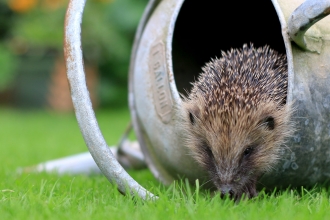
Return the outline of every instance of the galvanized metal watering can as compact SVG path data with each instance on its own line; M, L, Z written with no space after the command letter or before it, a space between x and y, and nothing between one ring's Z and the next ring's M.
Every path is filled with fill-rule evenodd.
M185 130L180 130L178 110L181 106L182 101L179 94L189 89L189 84L200 71L201 66L222 50L238 47L250 42L257 46L268 44L272 48L287 55L289 74L287 103L294 103L297 109L295 119L298 129L282 153L282 160L272 172L262 177L261 182L265 187L284 186L311 186L317 183L325 183L330 177L330 24L330 17L324 18L330 11L330 1L296 0L279 0L238 3L225 3L219 8L213 1L173 0L150 0L138 27L132 53L129 80L129 100L132 123L147 164L154 175L165 184L171 183L174 179L185 177L193 181L197 178L201 179L205 174L190 156L182 141ZM65 54L67 65L67 72L77 119L86 143L93 158L105 176L112 182L117 184L120 191L124 192L137 193L141 198L154 197L125 172L110 151L99 129L92 107L86 85L82 60L80 26L85 0L71 0L68 7L65 26Z

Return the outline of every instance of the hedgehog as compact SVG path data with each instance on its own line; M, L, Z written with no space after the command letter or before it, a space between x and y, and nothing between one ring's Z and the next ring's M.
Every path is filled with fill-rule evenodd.
M202 72L196 81L192 83L192 89L187 95L183 95L182 112L183 126L186 131L185 144L192 156L203 169L208 173L210 181L220 193L221 197L228 196L237 201L244 195L249 198L255 197L257 193L256 184L261 175L271 170L279 160L281 149L284 145L287 138L291 136L294 128L291 117L294 108L286 102L288 82L288 75L286 57L273 50L268 46L254 48L253 44L244 44L242 49L232 49L227 52L221 52L221 58L212 59L202 68Z

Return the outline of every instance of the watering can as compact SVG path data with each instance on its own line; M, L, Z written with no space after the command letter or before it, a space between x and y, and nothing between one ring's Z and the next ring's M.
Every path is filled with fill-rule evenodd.
M138 27L131 56L129 79L129 102L132 124L147 165L155 177L166 185L176 179L184 177L192 181L204 178L206 174L189 155L188 149L183 145L183 138L186 131L181 129L179 111L182 104L180 93L190 89L190 84L197 76L203 64L216 56L222 50L226 51L231 48L239 48L245 43L251 42L256 46L270 45L273 49L286 54L288 65L288 83L287 104L294 103L296 110L294 117L297 130L281 152L281 160L273 170L262 177L260 181L263 186L271 188L277 186L310 186L327 181L330 177L330 45L330 17L325 18L330 12L330 0L295 0L249 1L229 3L216 3L211 1L175 0L150 0L146 8ZM115 183L121 192L135 194L144 199L157 198L129 176L113 155L103 137L94 114L85 81L80 38L81 24L85 0L70 0L66 16L64 47L68 78L77 120L87 146L98 167L111 183Z

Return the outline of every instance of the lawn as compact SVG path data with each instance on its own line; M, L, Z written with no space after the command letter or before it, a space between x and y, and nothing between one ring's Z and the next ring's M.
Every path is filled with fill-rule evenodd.
M228 199L221 199L218 195L210 196L210 192L195 186L187 186L184 180L180 180L169 186L164 186L155 180L148 170L132 171L128 172L143 186L161 197L156 202L144 201L121 195L115 187L111 185L103 175L74 175L58 175L54 173L16 173L17 168L30 166L45 161L87 151L73 113L65 114L58 114L47 111L21 111L10 109L0 109L0 205L0 219L125 219L314 219L330 219L329 188L318 187L308 190L303 188L295 189L278 190L271 193L260 192L257 198L236 203ZM126 108L115 110L103 110L96 113L103 134L109 145L115 145L129 121L129 112Z

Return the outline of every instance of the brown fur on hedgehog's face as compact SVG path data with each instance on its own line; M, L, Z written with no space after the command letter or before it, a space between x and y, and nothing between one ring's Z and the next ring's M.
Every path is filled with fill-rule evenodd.
M220 192L222 196L226 194L235 199L239 199L244 194L250 198L257 195L256 187L257 179L263 173L271 169L278 158L281 144L288 135L289 110L287 106L280 106L276 103L269 101L270 102L260 103L261 108L252 108L242 112L234 108L211 114L207 115L202 104L190 103L185 103L184 107L186 116L185 120L188 133L187 143L186 144L199 164L207 170L213 183Z

